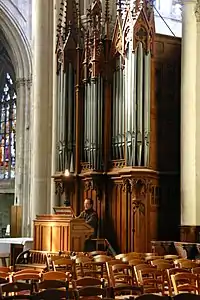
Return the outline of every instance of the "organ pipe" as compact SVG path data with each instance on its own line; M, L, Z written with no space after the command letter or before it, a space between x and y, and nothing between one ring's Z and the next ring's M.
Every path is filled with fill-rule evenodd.
M143 51L142 44L140 41L138 44L137 54L138 52L138 63L137 76L138 74L137 81L137 160L138 166L141 166L142 164L142 158L143 138Z
M101 169L102 163L102 151L99 150L102 148L102 126L103 122L102 118L103 114L102 110L103 108L103 81L101 76L90 80L85 86L85 97L84 101L85 105L84 110L85 108L84 121L84 145L85 149L84 154L84 161L87 162L92 169L97 170Z
M145 62L144 75L145 73L144 82L144 140L145 138L144 145L144 165L148 167L149 161L150 141L150 99L151 79L151 56L149 52L145 57L144 64Z
M123 77L124 79L124 74L122 68L122 63L121 59L117 59L116 65L116 69L113 75L113 83L112 104L112 146L113 152L112 150L113 159L123 159L124 157L124 82Z
M136 139L137 121L137 116L136 118L137 112L136 93L137 89L136 87L137 69L137 64L136 66L137 58L137 52L133 53L132 54L132 91L133 99L132 118L132 152L131 163L129 163L133 166L135 166L136 162Z

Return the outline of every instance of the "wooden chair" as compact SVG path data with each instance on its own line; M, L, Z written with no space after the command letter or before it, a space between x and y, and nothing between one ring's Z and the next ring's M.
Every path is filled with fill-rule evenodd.
M75 259L75 266L76 278L73 279L75 279L80 277L84 277L85 275L85 269L86 271L90 269L90 262L94 261L93 260L91 257L85 256L80 256Z
M45 270L45 271L50 269L49 258L48 253L45 251L31 250L28 250L21 252L17 257L13 267L13 269L16 273L16 271L29 268L29 269L33 269L41 271Z
M173 261L179 258L179 256L178 255L168 254L166 255L164 255L164 259L167 260Z
M165 270L170 269L174 267L173 264L169 263L165 263L159 262L161 263L158 263L154 266L159 270Z
M85 278L81 278L76 280L72 280L72 285L73 289L79 289L83 287L92 286L94 286L104 288L104 281L100 279L93 277L83 277Z
M198 290L198 294L200 294L200 267L196 267L192 269L191 268L191 272L197 276L197 280Z
M141 257L139 255L131 254L129 255L128 255L122 258L121 260L124 262L129 262L130 260L137 259L141 259Z
M0 287L0 296L1 300L3 297L3 300L5 296L18 296L18 298L22 299L27 297L27 295L31 295L33 292L33 288L32 284L28 283L16 282L12 282L10 283L1 284Z
M143 252L142 257L154 256L158 256L158 253L154 252L149 252L151 253L144 253Z
M11 274L13 273L5 272L0 272L0 283L5 283L13 281L12 280L12 275Z
M179 262L180 268L188 269L192 270L191 269L198 267L200 267L200 265L190 260L186 260L188 261L183 261Z
M98 278L102 278L104 277L105 263L106 262L99 262L91 261L87 261L89 262L82 263L83 270L84 276L90 276ZM107 280L107 275L106 278Z
M120 259L120 260L126 256L127 256L127 253L119 253L121 254L117 254L114 258L116 259Z
M175 267L181 268L180 267L180 263L185 262L183 261L188 261L188 259L186 258L177 258L179 259L175 259L174 262Z
M164 295L164 275L162 271L150 267L150 268L143 269L139 271L139 281L142 285L144 290L144 293L159 293L163 295Z
M118 285L122 284L131 285L131 287L134 283L133 269L132 266L131 266L127 264L122 263L120 264L116 264L111 266L111 272L110 277L111 285L112 287L116 287Z
M41 271L39 270L32 269L26 268L28 269L23 269L15 272L14 274L15 276L21 274L28 274L26 273L31 274L36 274L41 275Z
M62 259L62 257L58 259L57 259L54 261L52 261L53 270L56 271L60 271L65 273L67 272L71 274L71 278L76 279L76 274L75 261L71 259L68 259L64 257Z
M183 273L176 273L178 274L171 275L171 279L175 295L179 294L181 292L195 293L195 295L198 291L198 289L197 276L194 274L186 272L181 272Z
M43 290L50 289L54 289L67 288L67 290L69 286L69 282L68 281L58 280L44 280L42 281L37 283L36 286L36 291L39 292Z
M92 298L92 300L97 299L107 298L108 290L106 289L101 288L93 286L88 286L90 287L83 287L77 290L74 290L75 298L78 299L82 299L84 300Z
M184 273L186 272L191 273L189 272L191 271L180 268L170 268L172 269L168 269L166 270L167 278L169 292L169 296L173 296L173 287L171 279L171 275L177 274L180 273Z
M130 264L128 265L135 266L140 264L144 264L146 262L144 260L140 259L136 258L138 259L131 259L128 263Z
M41 280L41 274L39 273L40 274L31 273L27 273L15 274L15 272L12 276L12 280L13 282L22 281L26 281L35 282Z
M150 263L154 260L161 259L163 259L163 256L153 256L149 255L145 257L145 261L149 263Z
M162 258L163 259L156 259L151 261L151 263L153 266L157 266L157 264L162 263L168 263L170 262L166 260Z
M170 300L170 297L161 295L151 294L144 294L142 295L137 297L137 300Z
M65 273L60 271L48 271L50 272L43 273L42 276L42 280L46 280L45 281L49 280L53 280L68 281L70 278L70 273L68 272Z
M147 268L156 268L151 265L149 265L146 263L143 264L135 265L133 268L134 272L134 276L136 281L137 286L141 286L142 284L140 281L140 276L139 271Z
M126 285L122 284L124 285L118 285L110 289L110 294L111 298L116 299L123 299L121 298L127 299L131 299L135 297L143 294L143 288L141 285L140 287L133 285Z
M8 267L4 266L0 266L0 272L2 272L11 273L12 271L12 267L10 266Z
M41 279L41 273L32 273L20 272L18 273L17 271L17 275L15 272L11 277L11 281L15 283L19 282L26 283L27 283L27 282L31 284L33 293L35 290L36 292L36 287L37 281L38 283Z
M102 251L96 250L98 251L93 251L88 253L90 257L91 256L94 257L94 256L101 255L107 255L107 252L106 251Z
M39 292L32 297L32 300L60 300L72 299L72 297L69 297L69 293L71 293L66 289L67 290L57 289L47 289L40 292Z
M97 255L93 257L94 262L105 262L106 264L107 261L111 261L112 259L112 257L107 255Z
M172 297L172 300L200 300L200 295L189 293L181 293Z

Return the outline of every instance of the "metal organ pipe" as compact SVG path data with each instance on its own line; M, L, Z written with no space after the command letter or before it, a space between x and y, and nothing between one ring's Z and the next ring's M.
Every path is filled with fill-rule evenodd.
M96 131L97 125L100 120L97 119L97 104L98 90L97 79L96 79L92 81L93 89L93 102L92 100L93 106L93 116L92 120L93 124L93 133L92 142L93 156L93 160L92 164L94 169L96 170L97 169L96 162L96 158L97 152L96 154L97 146L97 142L96 138L97 130Z
M66 168L66 150L68 146L67 143L66 125L66 110L67 94L66 90L67 82L67 75L64 71L63 73L63 94L62 111L62 130L61 128L64 143L63 156L63 160L64 168L63 170L67 169Z
M91 163L91 126L92 128L91 119L91 86L89 82L87 85L88 92L88 96L87 100L88 99L87 103L88 111L88 134L89 132L88 137L88 158L89 156L88 162Z
M88 161L88 116L87 101L87 97L88 95L87 90L87 86L85 83L84 88L84 160L87 161Z
M113 126L112 137L112 145L113 153L112 158L115 159L116 157L115 144L116 140L115 142L116 136L116 70L113 75L113 97L112 101L113 105L112 110L112 126L113 124L112 128Z
M117 65L116 76L116 125L115 123L116 129L116 134L115 138L116 140L115 144L116 148L116 158L118 159L120 158L119 153L119 121L120 123L119 118L119 64ZM118 61L117 61L118 63L120 62Z
M101 168L101 164L100 157L101 156L100 152L102 143L101 140L101 135L102 121L103 123L101 112L101 78L99 75L97 83L97 96L98 94L97 103L97 121L98 119L97 126L97 148L96 152L97 160L96 166L98 170L99 169Z
M102 111L103 107L103 80L100 74L97 78L93 79L85 85L85 102L84 111L85 109L84 116L84 144L85 142L84 160L89 163L91 169L97 170L101 168L102 158L101 159L102 152L101 154L102 142L102 125L103 119L102 121L103 113Z
M149 160L150 142L150 97L151 77L151 56L149 52L144 58L144 165L147 166L149 165Z
M125 75L124 66L122 69L122 99L121 97L122 105L122 145L123 153L123 157L124 159L125 149Z
M60 142L60 116L59 118L60 112L60 108L61 100L60 102L61 94L61 84L60 86L61 82L61 74L60 70L57 78L57 87L58 85L57 92L57 99L58 103L57 118L57 146L59 150L58 155L58 165L59 171L63 170L61 169L62 165L61 160L60 145L59 140Z
M126 164L129 165L130 165L131 146L131 121L132 123L131 116L131 109L130 105L131 105L130 101L131 95L131 82L130 78L131 68L131 58L130 43L127 50L126 69L126 116L127 120L126 125L126 139L127 145L126 150L127 148L126 155Z
M132 93L133 97L132 114L132 152L131 165L134 166L135 166L136 162L136 131L137 123L136 125L137 113L137 109L136 100L137 102L136 95L136 91L137 91L136 87L137 69L137 63L136 65L137 59L137 52L135 53L132 52Z
M73 146L73 142L75 139L73 127L73 121L75 117L74 114L73 106L74 100L73 78L73 71L71 63L69 63L68 68L68 100L67 119L67 159L68 157L67 165L68 163L67 168L71 171L69 172L74 172L74 155L73 150L74 152Z
M143 43L139 42L137 51L138 53L138 66L137 75L138 73L137 82L137 160L138 166L141 166L142 162L142 158L143 138L143 49L142 44Z
M122 130L123 118L124 120L123 115L122 113L123 111L122 107L123 103L122 97L123 89L123 84L122 86L123 80L122 82L123 78L122 69L121 60L121 56L120 58L119 75L119 114L120 122L119 131L120 143L119 147L120 153L120 159L123 159L123 145L122 147L123 141L123 132Z
M100 119L99 119L101 124L100 127L99 145L100 152L99 153L99 165L100 170L103 166L102 165L102 158L103 152L102 154L103 138L103 102L104 96L103 92L104 86L103 78L101 76L100 78Z

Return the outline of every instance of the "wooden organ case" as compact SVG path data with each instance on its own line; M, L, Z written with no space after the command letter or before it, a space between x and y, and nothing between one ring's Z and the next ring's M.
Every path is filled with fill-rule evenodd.
M59 207L55 209L56 213L51 215L38 215L34 221L34 249L39 250L55 252L64 251L77 251L79 252L84 251L84 246L85 240L89 238L93 233L93 229L83 220L85 219L74 218L74 213L71 207Z
M115 9L116 15L114 27L113 7L110 7L112 1L104 0L103 9L101 0L94 0L90 6L84 10L89 12L84 16L78 1L72 0L61 1L61 7L57 33L57 51L58 111L60 118L58 124L58 133L57 172L53 175L58 204L69 202L77 215L83 207L83 199L87 197L92 198L99 217L99 235L108 239L116 251L125 252L133 251L146 252L151 250L151 240L159 238L161 220L160 215L163 217L161 202L162 184L158 162L157 123L157 104L155 96L155 63L154 42L155 34L153 8L150 1L135 0L133 6L124 7L124 1L117 1ZM64 174L67 169L69 176ZM170 233L174 232L171 227Z

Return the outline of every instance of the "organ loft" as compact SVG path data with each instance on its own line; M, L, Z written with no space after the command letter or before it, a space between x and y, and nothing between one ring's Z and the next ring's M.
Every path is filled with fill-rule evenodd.
M109 1L94 0L88 5L83 16L81 3L61 1L56 34L56 56L57 112L58 116L57 135L56 168L53 177L58 205L72 206L77 215L82 208L83 199L88 197L93 199L99 218L99 237L107 238L116 251L128 252L133 251L143 252L151 250L151 240L179 240L180 211L179 156L179 115L180 95L179 91L180 79L180 40L159 35L155 33L154 11L152 1L133 1L128 5L119 0L116 5Z

